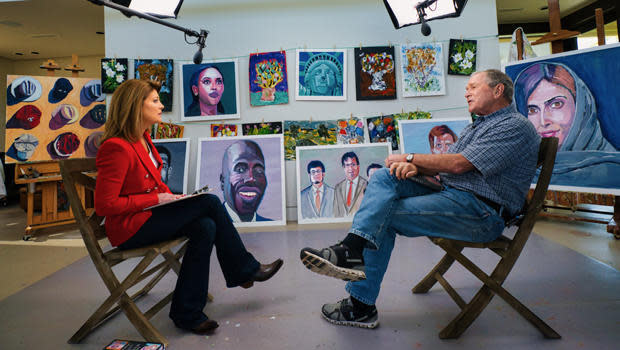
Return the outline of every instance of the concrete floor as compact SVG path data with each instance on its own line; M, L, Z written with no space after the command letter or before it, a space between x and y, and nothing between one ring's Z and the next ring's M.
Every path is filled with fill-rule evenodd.
M264 262L280 255L285 261L285 267L272 284L260 284L248 291L225 288L216 263L212 266L214 304L206 306L208 314L219 321L221 326L216 334L207 339L180 332L172 326L167 318L167 310L160 312L153 321L170 338L173 349L211 348L218 349L254 348L259 349L363 349L367 348L426 349L452 348L456 344L465 348L558 348L613 349L620 339L618 328L620 317L618 293L619 289L620 242L604 230L606 225L541 218L534 228L535 233L507 282L507 288L560 333L564 338L557 342L545 340L497 297L462 338L454 341L439 341L436 333L458 310L445 293L435 287L427 296L412 296L409 290L440 256L440 252L424 239L401 239L394 254L395 263L391 264L378 305L382 324L377 331L359 330L333 326L320 319L318 312L321 303L335 301L345 295L340 282L307 272L298 260L299 249L304 246L324 246L338 239L348 226L342 224L320 225L298 225L294 223L280 227L241 230L248 249ZM40 231L31 242L21 240L26 217L18 206L0 208L0 269L0 345L26 349L49 342L50 348L100 349L113 337L140 338L121 314L85 340L84 344L71 346L64 343L103 297L105 291L88 257L77 230L70 227ZM475 292L477 285L463 270L456 269L449 277L454 278L466 298ZM39 315L53 314L52 321L38 320ZM174 279L170 278L166 291L173 287ZM54 332L46 331L51 321L54 325ZM154 290L154 294L166 292ZM82 306L74 306L74 300Z

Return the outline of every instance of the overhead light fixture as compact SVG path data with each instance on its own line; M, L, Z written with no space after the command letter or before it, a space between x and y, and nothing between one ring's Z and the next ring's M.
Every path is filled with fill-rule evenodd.
M112 2L136 11L160 18L177 18L178 12L184 0L110 0ZM131 14L124 13L128 16Z
M427 22L433 20L451 17L459 17L468 0L425 0L421 1L411 0L383 0L391 19L396 29L417 24L421 24L421 31L424 36L430 35L431 31L430 27Z
M198 32L169 22L164 21L160 18L176 18L183 1L183 0L87 0L97 5L101 5L115 9L120 11L128 17L135 16L181 31L185 33L185 41L190 44L198 44L198 49L193 58L194 63L198 64L202 62L203 56L202 51L206 44L206 39L209 33L207 30L202 29ZM186 36L195 37L195 41L189 42Z

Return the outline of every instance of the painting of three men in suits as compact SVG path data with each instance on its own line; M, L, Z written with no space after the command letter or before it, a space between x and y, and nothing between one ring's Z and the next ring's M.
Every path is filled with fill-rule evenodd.
M360 207L368 181L374 171L383 167L384 161L391 152L391 150L388 143L375 144L336 145L296 147L297 184L298 194L297 203L299 223L334 222L350 222L354 214Z

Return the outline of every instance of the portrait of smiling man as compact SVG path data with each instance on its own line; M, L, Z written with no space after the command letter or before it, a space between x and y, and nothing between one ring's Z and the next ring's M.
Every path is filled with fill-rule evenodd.
M273 221L271 219L260 216L257 212L259 206L263 198L267 184L267 180L265 172L265 161L261 148L256 142L249 140L240 140L230 145L226 150L222 159L222 168L220 176L220 183L224 198L224 205L234 222Z

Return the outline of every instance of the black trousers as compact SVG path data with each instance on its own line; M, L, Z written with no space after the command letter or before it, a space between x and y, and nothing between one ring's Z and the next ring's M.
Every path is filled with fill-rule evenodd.
M226 210L216 195L207 194L153 209L153 213L136 234L119 246L119 249L132 249L184 236L189 238L187 250L184 256L173 296L169 316L179 328L192 329L208 318L203 312L207 299L209 282L210 258L214 245L220 266L228 287L235 287L249 280L258 269L260 264L246 249Z

